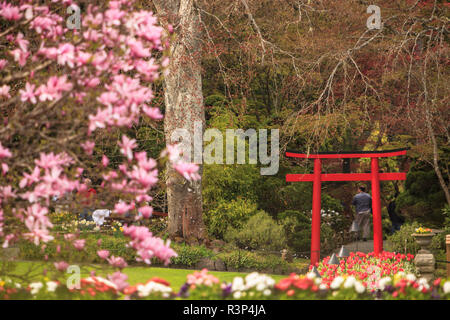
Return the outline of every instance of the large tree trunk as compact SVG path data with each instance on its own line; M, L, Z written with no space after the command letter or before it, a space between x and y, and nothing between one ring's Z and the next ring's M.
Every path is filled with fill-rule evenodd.
M173 25L176 36L170 47L171 53L168 72L164 78L165 110L164 130L167 144L172 144L171 137L175 129L186 129L191 135L192 142L194 138L194 123L200 121L204 129L205 118L202 91L201 72L201 34L198 13L194 6L193 0L153 0L161 19ZM202 196L201 179L197 181L187 181L169 166L166 179L167 189L168 211L168 230L171 238L180 237L187 239L205 239L205 230L202 215ZM202 176L202 165L198 173Z

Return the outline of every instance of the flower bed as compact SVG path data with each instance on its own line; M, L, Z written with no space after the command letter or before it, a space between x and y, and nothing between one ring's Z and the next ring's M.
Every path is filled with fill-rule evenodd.
M403 254L388 252L383 252L377 256L372 252L367 254L360 252L353 253L353 251L348 258L340 260L338 265L330 264L329 265L330 257L326 257L318 264L317 268L321 276L323 284L330 286L335 278L342 275L354 276L356 279L361 281L365 287L374 288L378 280L386 276L393 276L398 272L415 273L415 267L413 263L414 256L410 254L405 255Z
M450 300L450 279L443 279L439 278L430 283L423 279L419 279L412 273L408 273L413 256L384 252L380 255L355 253L338 266L328 265L329 257L325 258L318 266L319 273L326 276L322 277L311 271L305 275L292 274L276 283L270 276L254 272L244 277L235 277L231 283L221 281L207 270L197 271L187 276L186 282L177 293L171 287L168 281L158 278L153 278L146 282L130 286L127 282L127 276L119 271L111 275L107 279L94 276L82 279L78 289L69 289L58 281L48 279L42 282L33 282L26 287L8 280L4 281L0 280L0 299L188 299L225 299L238 300L264 299L268 300L281 299L315 300L320 299L368 300L379 299L389 300L394 299L419 299L423 300L434 299Z

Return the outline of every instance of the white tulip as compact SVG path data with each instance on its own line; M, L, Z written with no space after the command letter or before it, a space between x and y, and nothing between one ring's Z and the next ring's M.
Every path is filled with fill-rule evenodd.
M50 292L54 292L56 289L58 285L58 283L54 281L49 281L46 283L47 289L47 291Z
M407 280L414 281L416 280L416 276L415 275L410 273L411 274L407 274L406 277Z
M330 288L334 289L338 289L344 281L344 278L340 276L339 276L335 278L334 278L330 286Z
M40 282L33 282L35 283L31 283L28 285L32 288L31 293L32 294L34 295L38 293L39 291L43 286L44 285Z
M448 294L449 292L450 294L450 281L448 281L444 283L443 288L444 293Z
M344 288L351 288L355 285L356 281L356 278L352 276L351 276L347 278L344 283Z
M354 287L355 285L355 288L356 292L361 294L362 293L365 291L365 287L364 286L361 282L357 281L356 280Z

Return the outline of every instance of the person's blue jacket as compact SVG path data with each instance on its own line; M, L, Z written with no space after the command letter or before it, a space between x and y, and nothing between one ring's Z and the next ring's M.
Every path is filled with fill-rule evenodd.
M357 213L364 212L372 209L372 200L371 196L368 193L363 192L356 194L353 198L352 205L354 205Z

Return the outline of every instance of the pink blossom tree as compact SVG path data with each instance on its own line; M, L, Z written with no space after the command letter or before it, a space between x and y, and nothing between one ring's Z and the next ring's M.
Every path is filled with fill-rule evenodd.
M158 183L158 162L148 156L145 151L137 152L138 142L120 133L142 121L159 121L163 116L157 107L152 106L152 83L160 77L167 60L170 34L161 27L152 12L136 9L135 0L106 1L88 5L83 9L80 30L66 28L67 8L74 1L68 0L35 1L23 0L12 3L0 2L0 44L2 48L0 55L0 154L1 175L0 180L0 244L5 248L23 238L37 245L44 245L58 236L51 232L53 226L48 217L51 198L87 190L82 178L84 171L96 170L103 179L102 188L111 199L116 199L113 212L120 216L138 208L144 219L152 214L150 190ZM131 238L130 246L137 250L138 259L147 263L155 256L167 264L176 253L170 248L170 244L156 237L145 227L125 227L125 235ZM120 137L117 145L125 160L115 169L96 146L95 139L100 132L117 132ZM170 147L165 152L176 171L187 179L197 180L195 165L186 165L177 156L176 148ZM84 242L73 236L65 236L65 240L72 243L77 250L84 250ZM120 257L104 258L114 266L124 267ZM93 157L101 158L97 166L92 167Z

